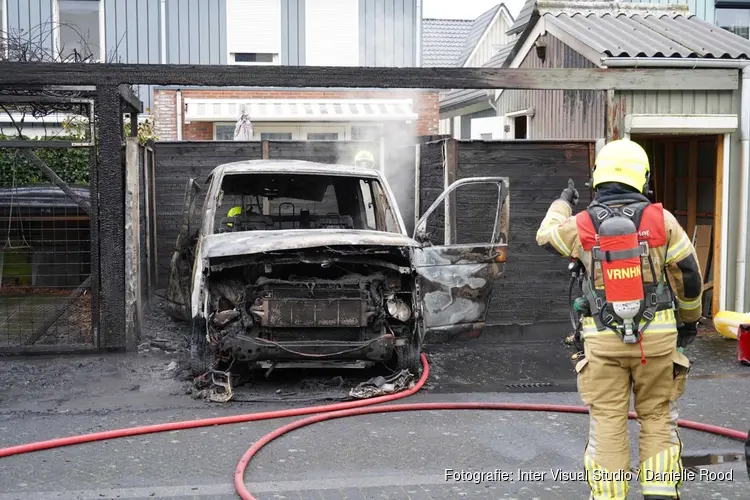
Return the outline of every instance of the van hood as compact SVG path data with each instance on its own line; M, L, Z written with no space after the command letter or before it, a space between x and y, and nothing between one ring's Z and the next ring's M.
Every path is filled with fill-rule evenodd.
M320 247L345 246L354 246L413 247L421 246L414 239L402 234L377 231L340 229L323 229L303 230L252 231L236 233L223 233L205 236L200 246L201 258L215 258L248 255L280 250L293 250Z

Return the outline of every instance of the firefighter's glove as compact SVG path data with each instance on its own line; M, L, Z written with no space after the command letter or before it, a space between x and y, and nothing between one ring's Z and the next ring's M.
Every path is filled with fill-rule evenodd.
M575 208L579 200L579 192L575 189L573 180L569 178L568 183L568 187L560 194L560 199L568 203L572 207L570 208Z
M686 324L678 328L678 333L677 346L683 348L687 347L695 340L697 333L697 323L689 323L691 324Z

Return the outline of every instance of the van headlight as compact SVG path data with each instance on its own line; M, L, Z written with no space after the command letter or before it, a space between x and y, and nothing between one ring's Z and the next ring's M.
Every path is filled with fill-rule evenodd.
M406 322L411 316L411 311L408 305L403 301L393 296L386 300L386 306L388 314L392 317L402 322Z

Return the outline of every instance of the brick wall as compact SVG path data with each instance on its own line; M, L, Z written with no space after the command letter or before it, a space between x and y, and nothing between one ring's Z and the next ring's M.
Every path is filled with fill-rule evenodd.
M417 111L419 115L419 120L417 124L417 135L422 136L435 135L439 134L439 92L423 92L417 102Z
M258 99L351 99L358 98L393 99L410 98L414 99L414 109L418 114L417 131L418 135L436 135L439 131L439 92L419 92L416 97L413 91L343 91L267 90L182 90L182 100L189 98ZM157 135L163 140L177 140L176 113L176 90L154 89L154 118ZM193 122L183 125L182 140L213 140L213 122Z
M177 140L176 109L176 91L168 90L161 90L159 91L154 91L153 101L154 109L153 115L154 125L154 134L161 140Z

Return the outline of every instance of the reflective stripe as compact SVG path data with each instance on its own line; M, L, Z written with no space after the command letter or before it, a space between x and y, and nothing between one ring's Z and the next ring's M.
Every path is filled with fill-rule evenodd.
M552 242L553 244L563 256L570 256L571 250L567 246L561 237L559 231L557 227L550 229L550 234L552 238Z
M692 246L691 242L685 233L683 233L682 238L668 248L665 261L665 265L672 262L678 262L687 256L691 252Z
M643 334L667 334L676 332L676 323L673 310L669 309L664 311L659 311L655 314L654 319L648 326ZM616 332L608 328L601 331L598 330L592 317L586 317L583 321L582 335L585 337L612 335L616 335ZM641 321L641 326L645 325L645 321Z
M537 233L537 240L543 239L548 241L555 249L559 253L564 256L570 256L571 251L563 241L559 233L559 221L552 221L552 227L541 227Z
M695 309L701 306L701 297L691 300L682 300L678 298L678 303L680 308L683 309L690 310Z
M584 457L584 463L587 479L591 490L591 494L590 498L594 500L626 500L629 489L629 481L623 480L630 476L630 471L620 471L617 473L612 473L605 468L597 464L591 456L587 453Z
M678 498L678 489L682 482L682 470L680 454L680 444L670 447L647 459L641 464L639 481L644 495L660 495Z

